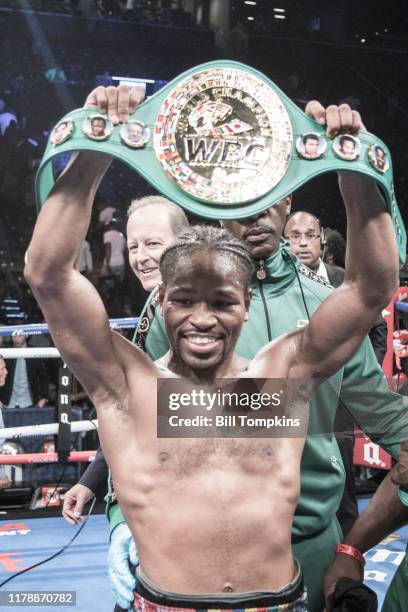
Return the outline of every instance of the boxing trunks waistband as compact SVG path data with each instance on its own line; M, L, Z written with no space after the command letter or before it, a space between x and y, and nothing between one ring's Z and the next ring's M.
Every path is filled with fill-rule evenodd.
M226 611L277 612L289 611L294 612L307 612L307 596L303 581L302 572L299 563L295 560L297 569L294 579L279 591L264 591L233 593L214 593L194 595L168 592L155 586L143 573L139 565L136 570L136 590L133 605L133 612L192 612L198 610L202 612L220 610Z

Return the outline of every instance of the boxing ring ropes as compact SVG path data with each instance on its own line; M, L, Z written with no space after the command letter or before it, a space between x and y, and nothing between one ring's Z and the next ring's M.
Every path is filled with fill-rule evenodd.
M53 423L4 428L0 428L0 440L14 440L30 436L47 436L52 435L61 436L67 443L58 452L40 453L0 454L0 465L43 464L61 462L90 462L94 460L97 451L69 451L70 433L83 433L97 430L98 424L98 419L71 421L70 414L71 403L70 398L70 389L72 378L71 374L64 364L60 370L58 389L58 423ZM0 346L0 355L3 359L32 358L60 358L60 352L54 347L4 348ZM28 336L37 335L43 335L49 333L47 324L27 324L15 326L0 326L0 337L4 337L23 334ZM138 323L138 318L127 317L129 318L109 319L111 329L134 329Z

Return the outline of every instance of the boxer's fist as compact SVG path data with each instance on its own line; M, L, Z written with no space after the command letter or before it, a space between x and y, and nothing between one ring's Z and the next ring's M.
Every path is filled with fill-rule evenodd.
M130 90L128 86L122 84L117 87L113 86L106 87L100 86L95 89L88 95L84 107L96 109L100 112L108 115L108 119L115 125L119 123L126 123L131 115L144 98L144 90L140 87L132 87Z
M340 134L350 134L356 136L362 131L366 131L361 119L359 111L352 110L348 104L335 105L331 105L325 108L316 100L308 102L305 111L307 115L315 119L321 125L325 125L327 136L333 138Z

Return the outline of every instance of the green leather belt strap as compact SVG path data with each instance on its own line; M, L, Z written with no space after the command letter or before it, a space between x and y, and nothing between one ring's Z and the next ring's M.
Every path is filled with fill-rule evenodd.
M36 178L36 198L39 207L44 203L54 183L52 159L62 153L84 150L103 152L121 160L139 173L158 191L168 198L195 214L208 219L241 219L258 213L275 204L312 178L329 171L355 171L373 178L383 190L393 222L401 261L406 261L406 233L394 192L391 155L385 143L371 133L360 133L359 138L343 134L331 141L326 135L324 127L305 115L279 88L260 72L237 62L223 60L203 64L185 72L139 106L126 126L112 126L106 117L96 110L83 108L71 111L56 126L51 135Z

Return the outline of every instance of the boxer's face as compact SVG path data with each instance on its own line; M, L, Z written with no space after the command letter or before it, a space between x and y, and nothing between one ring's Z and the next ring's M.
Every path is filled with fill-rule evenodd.
M377 147L375 151L376 159L377 163L380 167L384 165L385 158L385 154L383 150L381 148Z
M140 125L131 123L128 127L128 136L130 141L138 143L143 137L143 129Z
M250 291L244 288L241 276L237 274L235 268L219 254L201 250L192 256L183 255L179 260L176 275L172 277L167 286L161 285L160 296L167 332L174 356L183 364L194 371L212 370L219 368L231 356L249 308L250 298Z
M91 127L92 135L95 137L100 137L104 135L105 131L105 121L102 119L97 118L91 121Z
M348 139L343 139L341 142L341 150L344 155L349 156L350 156L354 155L355 151L355 146L354 142Z
M67 128L67 124L65 123L61 123L55 130L53 137L53 139L55 143L59 143L64 137L66 133Z
M317 155L317 151L319 146L319 142L315 139L309 138L307 138L305 143L304 146L305 153L310 156L313 156Z
M255 259L268 257L277 250L287 216L290 212L291 201L291 197L287 197L274 206L257 215L240 220L232 221L223 220L222 225L238 238L244 242L251 255L251 257Z
M129 217L127 228L127 241L129 256L129 263L137 277L146 291L151 291L161 280L159 265L160 258L164 250L175 238L170 222L170 216L167 210L157 205L153 205L142 209Z

